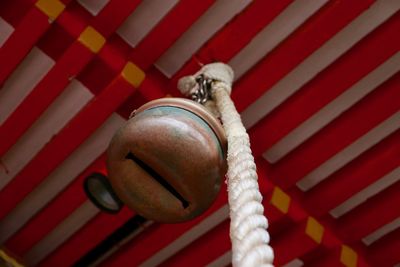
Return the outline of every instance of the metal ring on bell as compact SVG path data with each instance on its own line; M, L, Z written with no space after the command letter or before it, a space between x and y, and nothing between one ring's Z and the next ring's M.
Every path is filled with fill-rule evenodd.
M212 114L201 105L191 100L176 98L163 98L146 104L134 112L132 117L128 121L114 136L109 146L107 165L110 182L117 196L129 207L144 217L157 221L171 223L189 220L201 214L212 204L220 190L220 186L227 169L226 160L227 141L221 124Z

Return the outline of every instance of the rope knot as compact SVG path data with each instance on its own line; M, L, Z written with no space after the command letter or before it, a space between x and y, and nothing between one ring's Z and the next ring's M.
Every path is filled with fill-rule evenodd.
M231 86L233 82L234 73L231 67L223 63L212 63L202 67L198 72L193 75L185 76L181 78L178 82L178 88L182 94L186 96L190 96L197 92L200 88L199 84L197 80L201 75L205 79L211 81L216 85L212 87L223 87L229 95L231 92ZM221 84L223 86L217 86Z

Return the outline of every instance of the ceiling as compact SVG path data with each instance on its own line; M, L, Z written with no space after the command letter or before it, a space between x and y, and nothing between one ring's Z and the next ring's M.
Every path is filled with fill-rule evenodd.
M137 1L133 0L17 0L0 2L0 245L26 265L53 266L200 266L229 266L231 258L226 187L222 191L213 206L203 215L190 222L170 225L150 222L126 208L116 215L103 214L87 200L82 188L83 179L95 171L106 174L104 153L112 135L126 120L131 111L150 100L167 96L180 96L175 84L181 76L194 73L205 63L221 61L231 65L236 75L232 96L250 136L259 176L259 181L277 266L400 266L400 73L400 2L396 0L314 0L254 0L162 0Z

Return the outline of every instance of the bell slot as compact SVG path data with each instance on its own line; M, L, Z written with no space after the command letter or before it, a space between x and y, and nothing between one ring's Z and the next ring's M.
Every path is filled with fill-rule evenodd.
M184 209L185 209L189 206L189 202L180 195L175 188L171 185L160 175L153 169L145 163L136 157L133 153L129 152L125 158L131 160L138 165L152 177L162 186L181 202Z

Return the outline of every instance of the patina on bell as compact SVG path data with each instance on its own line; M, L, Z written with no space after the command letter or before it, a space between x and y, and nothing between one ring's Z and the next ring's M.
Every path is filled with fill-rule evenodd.
M212 204L220 190L220 186L226 171L226 154L227 144L223 129L218 120L201 105L190 100L177 98L165 98L150 102L135 111L127 123L114 136L109 146L107 167L111 184L118 197L129 207L146 218L161 222L173 223L189 220L201 214Z

